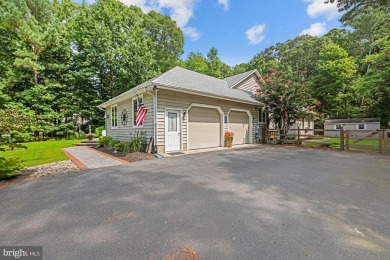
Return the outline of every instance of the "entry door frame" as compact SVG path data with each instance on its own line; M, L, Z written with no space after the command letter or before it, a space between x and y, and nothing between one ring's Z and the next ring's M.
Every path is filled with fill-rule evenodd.
M182 109L172 108L165 108L165 146L165 153L174 152L181 152L182 150L183 139L182 124ZM179 150L171 151L168 150L168 112L172 112L177 113L178 117L178 128L180 136L179 141L180 142L179 146Z

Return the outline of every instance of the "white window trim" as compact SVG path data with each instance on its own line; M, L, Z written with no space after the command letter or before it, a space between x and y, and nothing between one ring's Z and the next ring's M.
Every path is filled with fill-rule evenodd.
M134 100L137 100L138 98L142 98L142 101L145 105L144 100L144 99L143 95L139 95L137 98L137 96L132 98L131 107L132 105L132 128L133 128L137 129L142 128L144 127L144 125L146 118L145 119L141 126L136 126L134 123L134 121L136 117L136 111L134 111Z
M117 104L115 104L111 106L111 116L110 120L112 121L110 121L111 129L117 129L118 127L118 108ZM113 108L116 107L116 126L113 126Z
M266 123L266 113L264 109L263 111L263 109L259 107L258 110L259 108L258 118L259 116L258 121L258 123Z
M367 124L357 124L356 127L357 130L366 130L367 128ZM362 129L360 129L359 126L362 125L365 127Z

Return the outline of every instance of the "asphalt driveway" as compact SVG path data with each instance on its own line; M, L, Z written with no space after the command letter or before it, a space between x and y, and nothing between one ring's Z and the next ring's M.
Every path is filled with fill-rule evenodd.
M333 152L307 149L261 147L249 149L221 151L156 160L92 170L80 173L49 177L45 179L19 184L0 190L0 245L43 245L44 259L159 259L182 246L187 245L195 250L204 259L390 259L390 157L352 153Z

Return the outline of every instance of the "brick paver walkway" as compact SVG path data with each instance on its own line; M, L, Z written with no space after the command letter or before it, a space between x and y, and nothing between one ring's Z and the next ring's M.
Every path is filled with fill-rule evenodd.
M122 165L128 162L122 160L103 153L98 151L91 148L85 147L80 146L80 147L63 148L64 153L68 156L70 160L77 165L80 169L85 170L90 169L101 168L111 166Z

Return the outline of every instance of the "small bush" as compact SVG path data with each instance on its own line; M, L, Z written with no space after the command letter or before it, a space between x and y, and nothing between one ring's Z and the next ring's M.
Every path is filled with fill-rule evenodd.
M79 134L78 139L85 139L85 132L81 131L79 131L78 136Z
M108 148L114 148L117 152L119 151L127 153L135 152L139 152L145 149L146 147L146 141L145 132L135 132L137 133L132 136L131 136L129 140L125 141L121 141L112 139L112 137L102 137L104 136L99 137L98 143L102 146Z
M7 159L2 157L0 157L0 179L7 179L17 175L21 173L20 172L24 167L22 164L21 160L16 158L11 158Z
M102 131L106 129L105 128L104 126L99 126L101 127L97 127L95 130L95 132L98 137L102 136Z
M121 141L117 140L115 140L111 138L111 139L108 144L108 147L115 148L119 147L121 145L119 145Z
M146 147L146 132L143 131L139 132L137 131L135 135L131 137L129 142L130 144L130 152L139 152L145 149Z
M85 138L88 138L89 140L93 140L92 139L97 137L97 135L93 133L89 134L87 134L86 133Z
M108 136L105 137L101 136L100 138L99 136L98 144L104 147L108 148L111 141L112 141L112 137L108 137Z

